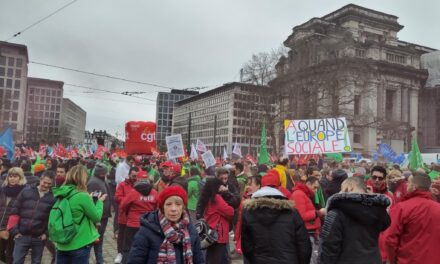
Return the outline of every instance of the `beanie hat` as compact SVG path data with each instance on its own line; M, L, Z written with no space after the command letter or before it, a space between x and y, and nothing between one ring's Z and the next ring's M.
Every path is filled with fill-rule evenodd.
M161 162L160 167L165 168L163 167L167 167L170 168L173 172L178 173L182 172L181 171L181 166L178 164L176 164L170 161L167 161L162 163Z
M139 180L142 179L148 178L147 172L142 170L141 170L137 173L137 177Z
M334 180L337 179L341 181L341 182L347 178L348 178L347 172L346 171L341 169L336 169L338 170L334 170L331 175Z
M187 195L185 191L182 187L178 186L170 186L161 191L158 198L158 205L159 209L163 212L163 207L165 202L169 197L173 196L177 196L181 198L182 199L185 206L186 208L187 204Z
M270 186L277 187L281 185L280 177L278 172L274 169L270 169L262 178L261 181L261 185L262 187L266 186Z
M44 171L46 169L44 165L45 164L40 164L42 163L35 165L34 168L34 173L38 173Z
M108 170L106 166L102 163L97 163L94 168L94 175L97 176L102 176L107 174L108 172Z

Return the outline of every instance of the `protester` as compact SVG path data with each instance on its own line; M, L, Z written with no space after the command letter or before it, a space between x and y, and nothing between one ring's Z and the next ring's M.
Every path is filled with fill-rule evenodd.
M57 187L61 186L64 182L66 178L66 176L68 169L68 165L65 163L59 163L56 169L55 186L56 187Z
M290 192L295 185L295 183L291 178L289 173L288 170L289 159L287 158L281 158L278 163L275 167L274 169L277 171L280 177L281 186L284 188L286 188Z
M387 185L390 192L391 192L394 199L395 203L402 201L404 197L407 193L407 181L406 179L399 170L394 170L390 171L387 177Z
M21 169L23 170L24 175L26 179L26 183L29 185L36 185L39 183L39 179L38 177L33 175L31 165L29 162L25 161L23 161L21 165Z
M312 259L311 263L317 263L318 251L318 241L321 224L320 218L326 214L326 210L327 209L323 208L317 211L313 203L314 199L314 194L319 188L319 182L316 177L310 176L312 177L308 177L305 184L299 183L295 186L292 194L289 199L295 202L295 207L298 211L302 219L309 234L310 238L312 242L313 249L312 254Z
M115 200L117 204L118 212L117 211L118 217L118 222L119 228L118 226L117 246L117 250L118 254L115 258L114 263L122 263L122 258L123 248L125 236L125 232L127 221L127 215L126 211L120 209L120 205L122 201L134 187L137 180L137 174L139 170L137 167L131 167L129 173L129 177L117 185L115 196Z
M102 163L96 163L94 170L94 175L92 176L87 184L87 191L95 196L98 194L108 196L110 193L110 189L106 181L106 177L108 173L107 167ZM104 264L103 251L103 247L104 235L107 225L109 217L111 217L111 204L110 199L106 199L103 201L104 205L101 221L97 225L98 231L100 235L99 242L96 242L93 246L96 260L96 264Z
M431 181L428 175L422 172L415 172L408 180L408 193L401 202L390 209L391 225L385 233L384 237L388 258L391 264L432 264L437 263L440 258L440 252L438 248L440 237L440 204L434 201L430 191Z
M196 218L196 214L197 204L201 192L200 187L200 182L201 180L200 171L194 166L190 168L190 176L187 181L188 181L188 209L190 216L191 221L195 222Z
M18 219L18 223L10 230L10 235L14 238L15 244L13 254L13 264L23 264L28 251L31 250L31 259L32 263L40 263L47 238L47 230L49 213L55 201L51 189L54 180L53 173L43 173L40 179L40 182L38 186L28 186L19 193L12 208L9 220L14 219Z
M159 195L158 200L158 206L159 210L145 214L141 219L141 225L139 230L135 236L129 255L128 263L133 264L163 264L167 263L186 264L188 263L199 264L205 263L200 247L200 240L197 232L191 223L186 212L187 198L186 192L179 186L166 187Z
M134 235L137 233L140 227L140 221L141 215L146 213L151 212L157 209L157 201L158 193L149 182L148 180L143 180L136 183L135 184L133 189L129 191L125 197L122 200L120 204L119 209L127 214L126 216L127 220L124 236L123 249L123 254L122 263L126 264L127 262Z
M385 230L390 224L390 219L385 208L391 203L387 196L380 194L367 194L363 179L356 177L352 177L345 180L342 184L341 189L341 193L335 194L328 200L327 208L328 212L326 216L320 237L320 248L319 263L322 264L383 264L378 245L379 234Z
M327 186L324 190L325 195L327 199L331 197L334 193L339 193L341 189L341 185L344 180L347 179L348 175L346 171L341 169L337 169L333 171L332 170L331 177L328 178L330 181Z
M275 188L269 186L265 186L252 194L252 199L244 201L244 206L242 224L242 235L241 244L244 256L252 264L280 263L309 264L311 253L311 245L307 231L299 214L293 207L292 203L279 191Z
M88 177L86 169L81 165L76 165L67 172L65 183L61 186L54 189L54 194L56 198L60 199L64 198L68 199L71 209L74 223L77 223L78 229L76 236L72 239L70 243L64 244L57 244L57 256L56 258L57 264L74 263L88 263L89 258L92 245L99 238L99 234L94 224L100 222L103 212L103 202L107 196L106 194L100 194L92 200L92 198L87 192L87 179Z
M13 167L8 171L8 175L2 184L0 188L0 214L1 218L0 223L0 260L7 264L12 264L12 258L14 247L14 241L7 228L9 217L11 215L12 207L19 193L25 188L26 184L26 179L23 172L21 168Z
M206 260L208 264L224 263L222 261L226 251L226 247L229 241L229 222L234 215L234 208L226 202L220 193L223 192L225 187L219 178L208 178L200 196L199 203L204 210L203 217L207 222L210 228L218 232L218 240L207 249ZM220 173L225 172L221 170Z
M134 162L135 162L134 157L129 155L126 158L123 162L119 163L116 169L115 176L115 180L116 184L118 184L127 178L128 178L129 171L132 166L133 166Z
M247 180L247 176L244 171L244 167L242 163L238 162L234 163L234 171L236 179L238 184L239 196L242 197L244 193Z
M161 191L169 186L172 186L177 185L181 187L185 190L187 190L188 186L188 184L185 179L186 178L181 177L180 178L181 168L180 164L176 164L170 161L166 161L166 162L161 163L160 167L162 168L163 172L161 176L161 180L156 184L156 190L160 193Z

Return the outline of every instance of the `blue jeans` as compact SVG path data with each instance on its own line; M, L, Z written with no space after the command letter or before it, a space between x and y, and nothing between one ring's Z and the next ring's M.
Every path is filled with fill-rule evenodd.
M59 264L88 264L89 262L91 248L91 244L76 250L68 251L57 251L56 258L56 263Z
M95 255L96 263L97 264L102 264L104 263L103 252L103 247L104 233L106 229L108 221L108 218L105 218L101 220L98 230L100 242L93 245Z
M13 254L13 264L23 264L26 256L30 248L31 250L31 264L40 264L41 262L43 251L45 246L46 240L42 240L38 237L26 236L21 236L15 239L15 244Z

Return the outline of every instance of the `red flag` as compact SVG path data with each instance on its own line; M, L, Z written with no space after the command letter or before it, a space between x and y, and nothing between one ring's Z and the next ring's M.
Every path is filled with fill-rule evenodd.
M107 150L103 145L99 145L95 152L94 156L98 158L99 159L103 159L105 151L106 153L107 151Z
M249 161L253 163L253 164L257 164L258 162L257 161L252 155L248 154L247 154L245 158Z

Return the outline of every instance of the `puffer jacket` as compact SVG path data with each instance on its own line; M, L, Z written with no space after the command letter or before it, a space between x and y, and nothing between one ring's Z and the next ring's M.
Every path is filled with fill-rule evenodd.
M304 184L298 183L294 188L294 190L289 199L295 202L295 207L298 211L305 224L306 228L309 232L318 233L321 226L320 218L316 211L315 207L312 200L314 196L313 192Z
M21 191L12 207L11 215L17 215L20 217L18 225L10 230L12 237L19 233L25 235L37 237L47 233L48 220L50 211L55 202L55 199L51 191L50 191L40 198L39 192L37 186L27 186Z
M290 201L281 196L275 197L265 196L244 201L243 210L241 238L241 245L243 253L249 263L258 264L274 263L287 264L309 264L312 250L310 239L301 217Z
M159 222L158 211L156 211L145 214L141 219L141 225L139 230L136 234L128 258L128 263L133 264L156 264L160 247L165 238ZM200 240L197 231L190 222L188 227L188 231L190 235L191 245L193 256L193 264L201 264L205 263L203 255L200 248ZM176 264L183 264L182 253L182 244L178 245L174 245L174 249L176 254Z
M18 195L26 186L27 185L16 185L14 186L2 186L0 189L0 230L5 230L7 226L9 218L11 214L12 208L15 201Z
M320 254L319 258L321 264L381 264L382 260L378 243L379 234L387 228L390 224L390 218L387 213L386 208L391 203L387 196L380 194L352 193L339 193L333 195L328 201L328 212L322 229L320 243Z

